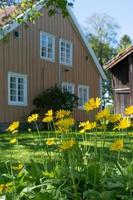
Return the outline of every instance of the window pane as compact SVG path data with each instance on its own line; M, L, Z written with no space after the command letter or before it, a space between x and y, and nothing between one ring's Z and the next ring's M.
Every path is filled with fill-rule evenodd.
M50 59L51 61L54 57L54 54L53 56L54 52L54 48L53 50L54 46L54 41L53 36L51 36L47 34L46 34L42 36L41 45L41 56L45 58L46 59Z

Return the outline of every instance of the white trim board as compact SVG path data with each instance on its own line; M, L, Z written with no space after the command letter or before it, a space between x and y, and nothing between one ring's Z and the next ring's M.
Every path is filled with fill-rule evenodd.
M80 35L82 40L83 40L84 45L85 45L88 50L88 52L91 56L96 66L98 71L100 74L102 78L106 80L107 78L104 72L104 71L99 63L98 59L97 58L89 44L80 26L70 7L67 7L68 11L69 14L72 21ZM6 25L5 25L2 29L4 33L5 34L0 34L0 39L1 39L6 35L11 32L19 26L22 24L17 23L19 22L13 21L13 22ZM44 0L40 0L39 2L35 4L34 8L38 11L42 9L44 6L41 4L45 1ZM25 20L27 19L28 15L28 13L30 9L29 9L24 13L26 14L21 14L16 18L18 19L24 15Z

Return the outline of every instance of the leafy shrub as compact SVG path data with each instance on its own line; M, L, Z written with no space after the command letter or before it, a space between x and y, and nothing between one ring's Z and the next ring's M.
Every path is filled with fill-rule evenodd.
M33 102L35 108L34 112L43 113L50 109L53 109L51 110L56 111L60 109L63 109L72 111L74 107L75 108L76 108L78 104L78 98L77 96L66 91L62 92L62 91L59 87L55 86L47 89L36 97L35 98Z

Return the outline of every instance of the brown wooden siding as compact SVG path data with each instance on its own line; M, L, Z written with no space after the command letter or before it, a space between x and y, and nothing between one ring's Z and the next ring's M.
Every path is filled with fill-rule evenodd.
M22 25L16 29L19 33L19 38L15 37L13 31L9 36L9 43L0 43L0 59L1 65L0 78L1 82L0 87L0 122L9 122L15 120L24 120L30 113L33 108L32 103L35 96L40 93L45 89L58 83L59 75L59 39L62 38L71 41L73 44L73 67L68 71L66 71L64 66L60 65L60 70L61 82L66 81L73 83L75 86L75 92L77 95L78 84L84 85L88 85L90 88L90 97L95 97L100 95L99 85L99 81L100 77L95 65L90 56L87 61L85 57L89 54L83 43L79 35L75 30L73 26L67 18L63 19L60 15L56 15L52 17L48 17L47 12L43 10L43 16L38 19L34 25L30 23L28 28ZM27 75L28 87L28 106L25 107L21 106L12 106L8 105L8 83L7 79L8 75L8 72L15 72ZM54 35L56 39L55 44L55 63L40 59L40 31L48 32ZM87 116L83 111L79 110L75 110L74 115L77 120L85 120ZM92 118L92 115L89 116Z

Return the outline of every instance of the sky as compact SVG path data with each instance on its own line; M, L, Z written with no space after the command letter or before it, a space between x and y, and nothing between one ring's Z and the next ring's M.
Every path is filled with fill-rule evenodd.
M119 36L120 37L125 34L129 35L133 40L133 0L75 0L74 3L73 9L72 9L75 14L76 17L82 28L84 28L88 25L86 23L86 19L92 15L94 13L100 13L100 14L104 13L110 15L114 20L120 27Z

